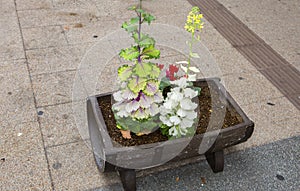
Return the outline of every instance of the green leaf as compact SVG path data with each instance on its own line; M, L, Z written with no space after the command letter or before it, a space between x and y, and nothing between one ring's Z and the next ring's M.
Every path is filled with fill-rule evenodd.
M145 21L149 24L156 19L155 18L153 15L152 15L148 13L143 13L142 16L144 18L144 22Z
M168 136L168 138L170 138L169 131L170 127L166 126L168 125L162 124L160 126L161 133L166 136Z
M125 49L122 49L120 53L119 54L120 56L126 60L132 61L138 58L139 54L139 51L137 47L135 46Z
M151 63L149 63L153 66L152 67L151 71L149 75L150 77L155 79L158 78L161 72L160 68L155 64Z
M134 76L133 78L129 80L128 87L132 92L136 93L140 92L140 91L145 89L147 82L145 78L142 78L138 76Z
M152 69L152 68L151 64L147 63L138 63L138 65L137 63L133 69L133 71L137 76L145 78L146 77L151 73Z
M190 56L194 58L200 58L200 56L196 53L190 53Z
M127 22L125 22L122 24L122 28L123 28L129 33L133 33L131 32L137 31L138 26L135 24L133 25Z
M131 6L126 9L130 10L136 10L138 8L135 6Z
M118 75L121 81L127 81L128 79L132 74L132 69L131 67L127 65L124 65L118 68Z
M159 50L154 48L154 45L150 45L149 47L143 49L142 54L144 59L158 59L160 56L160 52Z
M194 90L198 92L198 97L200 95L201 89L200 87L193 87Z
M150 35L144 35L142 34L140 39L138 41L138 38L135 38L136 42L140 47L144 47L146 48L152 45L154 46L155 42L155 40L151 37L148 36Z
M166 77L163 77L160 82L159 89L162 90L163 90L167 87L171 86L170 80Z
M144 13L146 12L142 9L137 9L135 10L139 13Z
M138 23L139 21L139 17L135 17L130 19L130 24L133 25Z

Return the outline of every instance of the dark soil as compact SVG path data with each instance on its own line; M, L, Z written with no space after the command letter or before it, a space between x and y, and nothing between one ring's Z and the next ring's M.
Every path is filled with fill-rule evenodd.
M215 129L213 127L220 129L219 127L225 128L236 125L243 122L242 117L235 111L231 105L226 105L221 101L220 96L218 89L214 83L209 85L205 82L196 82L195 86L201 87L201 92L199 97L198 95L200 108L199 115L199 119L196 134L201 134L206 132L209 124L211 130ZM111 95L106 95L108 96L99 97L98 101L103 117L105 121L108 132L111 138L118 143L124 146L133 146L152 143L164 141L168 140L168 138L160 133L160 129L148 135L138 136L132 133L132 139L124 139L121 134L119 129L116 126L116 122L114 118L114 115L111 109ZM216 119L216 117L221 116L221 120L210 120L211 118ZM224 114L225 109L226 112L224 120L222 121ZM214 101L214 104L212 104L212 97ZM217 114L221 112L221 115ZM223 108L220 106L224 106Z

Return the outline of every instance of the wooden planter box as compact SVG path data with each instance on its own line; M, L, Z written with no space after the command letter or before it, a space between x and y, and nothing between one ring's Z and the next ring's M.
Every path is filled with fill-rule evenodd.
M108 133L106 127L97 99L111 94L103 94L89 97L87 101L87 106L88 122L90 137L94 153L96 163L100 172L105 172L113 170L117 170L119 173L125 190L136 190L135 169L130 168L133 164L140 169L149 168L163 164L165 160L178 161L204 154L213 172L218 172L223 171L224 163L224 154L223 150L228 147L244 142L252 135L254 128L254 123L249 119L230 95L225 89L218 79L206 79L204 80L198 80L198 82L207 82L210 87L217 87L219 91L219 97L222 99L227 101L228 107L235 110L243 120L242 123L223 129L211 131L204 134L196 134L191 138L183 138L150 144L126 147L121 147L113 142ZM207 149L203 150L199 150L200 144L208 145ZM178 151L178 148L182 148L181 152L169 152L173 150Z

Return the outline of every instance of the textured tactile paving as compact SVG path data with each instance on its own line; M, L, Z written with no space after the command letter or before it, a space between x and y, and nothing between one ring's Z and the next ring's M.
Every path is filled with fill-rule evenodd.
M221 4L215 0L188 0L191 4L199 7L206 18L232 45L234 47L258 70L277 88L288 98L291 103L300 110L300 71L290 64L280 55L267 44L257 35L252 31L235 16Z

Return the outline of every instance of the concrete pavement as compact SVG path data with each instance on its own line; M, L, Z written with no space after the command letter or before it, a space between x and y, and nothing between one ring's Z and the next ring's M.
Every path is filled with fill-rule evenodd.
M0 108L0 190L118 190L120 181L116 173L99 174L93 159L92 153L80 136L76 125L72 108L72 87L77 68L86 51L103 37L120 28L122 22L131 17L131 13L125 9L136 1L130 0L43 0L1 0L0 13L0 84L1 90ZM231 190L255 190L259 188L274 190L300 190L300 186L296 182L300 166L294 165L299 157L299 147L300 125L300 111L274 86L250 64L248 60L235 49L207 20L202 35L202 42L212 53L222 72L222 78L228 90L256 125L252 138L245 143L229 149L230 155L226 156L226 165L224 173L213 175L204 162L177 168L175 164L162 173L159 167L153 175L141 173L138 181L140 190L150 190L154 188L165 190L224 190L222 186L229 183ZM299 44L300 25L296 18L299 18L299 0L275 1L244 0L236 1L218 0L222 4L291 64L300 70ZM191 6L186 0L145 1L144 6L157 17L157 23L163 23L182 28ZM273 167L284 166L271 173L266 171L256 174L255 170L244 172L243 165L247 164L252 168L261 168L257 163L263 163L270 171ZM206 178L207 184L201 188L201 181L197 182L201 176ZM175 54L163 55L162 59L174 59ZM285 160L292 159L288 163L282 163L281 157ZM260 175L268 179L267 183L261 179ZM248 160L245 156L258 156ZM179 176L180 181L176 182L175 174ZM285 180L281 181L278 175L284 176ZM283 183L287 181L282 187L278 182ZM190 171L196 168L200 171ZM241 175L236 176L233 171Z

